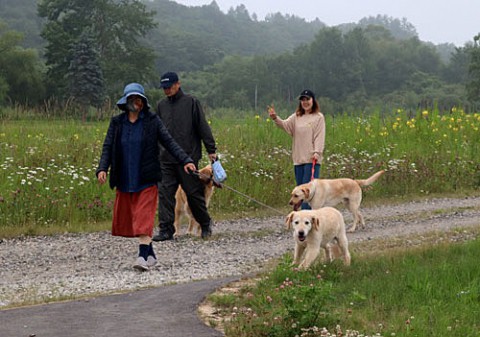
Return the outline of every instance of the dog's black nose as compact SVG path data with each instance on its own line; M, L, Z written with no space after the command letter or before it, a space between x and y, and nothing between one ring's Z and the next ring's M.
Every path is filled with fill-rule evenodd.
M303 237L305 233L303 232L305 231L299 231L298 234L300 237Z

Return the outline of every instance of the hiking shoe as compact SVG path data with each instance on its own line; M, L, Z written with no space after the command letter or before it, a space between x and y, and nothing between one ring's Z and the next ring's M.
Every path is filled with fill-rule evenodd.
M153 236L152 240L156 242L161 241L173 240L174 238L173 233L169 232L159 232L159 234L154 236Z
M134 269L141 271L148 271L149 269L149 267L146 260L143 257L139 256L136 261L134 265L133 266Z
M212 233L211 226L209 225L207 226L202 226L201 229L201 237L202 239L206 239L210 237L211 237Z
M146 262L147 266L150 268L156 265L157 263L157 259L155 258L151 255L149 255Z

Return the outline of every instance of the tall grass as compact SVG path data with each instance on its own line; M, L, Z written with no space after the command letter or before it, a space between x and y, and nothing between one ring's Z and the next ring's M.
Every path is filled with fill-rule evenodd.
M96 222L107 218L111 215L112 195L106 190L101 188L96 184L95 171L105 131L106 124L83 124L73 121L14 121L2 123L0 131L0 210L0 228L12 227L16 233L32 234L52 226L57 230L70 231L77 231L82 223Z
M467 193L480 188L480 155L478 145L480 141L480 114L466 114L460 109L454 109L450 115L441 115L436 111L419 111L414 115L400 110L389 112L375 111L361 117L351 115L333 116L326 114L326 142L325 157L321 171L321 178L349 177L364 178L383 168L388 173L380 179L372 190L366 191L365 199L391 198L434 193ZM0 124L0 219L1 235L30 234L53 231L82 231L85 225L109 222L114 194L107 186L98 186L94 173L109 122L42 121L36 120L13 121L3 120ZM245 196L285 212L290 192L295 183L291 158L291 138L274 125L266 113L241 119L210 119L212 129L216 137L221 161L228 174L226 185L243 194L236 193L230 189L216 190L211 203L211 213L216 218L239 216L248 212L267 214L272 211ZM290 113L284 111L284 118ZM205 159L200 165L207 164Z

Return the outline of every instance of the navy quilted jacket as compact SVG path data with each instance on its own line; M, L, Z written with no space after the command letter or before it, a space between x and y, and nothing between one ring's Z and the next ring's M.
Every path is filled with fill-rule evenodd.
M143 124L142 149L141 159L140 184L155 183L161 181L160 158L159 160L160 143L177 160L184 165L193 161L174 140L171 136L158 115L149 111L144 111L145 115ZM109 184L112 189L118 185L118 181L121 176L121 144L122 121L127 117L127 113L124 112L116 116L112 117L104 142L101 156L98 167L96 171L96 176L101 171L107 171L110 167Z

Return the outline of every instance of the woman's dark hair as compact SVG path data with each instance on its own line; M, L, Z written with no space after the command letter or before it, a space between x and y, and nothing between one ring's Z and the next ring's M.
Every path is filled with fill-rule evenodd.
M313 100L312 110L311 113L318 113L320 110L319 104L315 98L312 98ZM299 101L299 103L295 112L297 116L301 116L305 114L305 111L302 106L301 101Z

